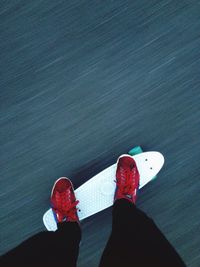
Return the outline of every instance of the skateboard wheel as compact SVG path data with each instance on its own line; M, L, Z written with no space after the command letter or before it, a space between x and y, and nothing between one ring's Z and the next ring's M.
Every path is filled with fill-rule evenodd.
M127 153L132 156L139 154L143 152L142 148L139 146L137 146L133 148Z
M156 179L157 177L158 176L154 176L152 179L152 181Z

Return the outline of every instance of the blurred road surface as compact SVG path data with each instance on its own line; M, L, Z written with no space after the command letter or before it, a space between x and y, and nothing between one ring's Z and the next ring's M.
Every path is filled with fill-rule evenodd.
M160 228L175 247L189 267L200 267L200 239L199 235L200 223L200 118L200 1L186 0L95 1L66 1L62 0L50 1L3 0L0 4L0 40L1 138L1 156L0 181L1 211L0 218L1 238L0 253L2 254L36 233L43 230L42 216L48 207L50 191L55 179L61 176L69 176L77 187L104 168L115 162L117 157L136 145L141 145L144 150L158 150L164 154L166 163L158 178L141 191L138 201L138 206L154 219ZM79 267L96 266L111 230L111 208L82 222L83 238L79 260Z

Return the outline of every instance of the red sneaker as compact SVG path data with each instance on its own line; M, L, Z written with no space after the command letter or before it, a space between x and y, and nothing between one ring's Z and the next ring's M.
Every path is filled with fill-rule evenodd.
M120 156L117 162L116 181L116 189L115 194L114 201L124 198L128 200L133 203L136 203L136 199L137 191L139 187L139 180L140 176L134 159L131 156L127 155L123 155L121 156Z
M55 181L51 194L51 204L54 215L55 218L57 222L69 221L72 222L79 222L76 205L80 202L75 200L77 199L76 198L74 192L73 186L71 182L68 178L64 177L62 177Z

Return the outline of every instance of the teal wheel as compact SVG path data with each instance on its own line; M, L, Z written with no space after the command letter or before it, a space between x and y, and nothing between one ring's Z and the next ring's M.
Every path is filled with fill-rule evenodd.
M139 154L143 152L142 148L139 146L137 146L133 148L127 153L132 156Z
M154 176L151 181L154 181L157 177L158 176Z

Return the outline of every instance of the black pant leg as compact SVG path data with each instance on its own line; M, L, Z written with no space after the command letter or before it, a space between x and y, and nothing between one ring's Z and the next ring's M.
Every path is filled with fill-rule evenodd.
M15 266L44 266L75 267L78 256L79 250L79 245L81 238L81 230L79 224L75 222L66 222L58 224L58 230L54 232L43 232L39 233L23 242L17 247L7 253L1 257L0 264L2 266L6 266L10 267Z
M122 199L115 202L113 209L113 215L112 232L102 256L100 263L100 267L138 267L170 267L168 266L177 267L185 267L185 265L175 250L150 218L143 212L136 208L136 206L124 199Z
M58 244L59 242L59 249L55 247L54 252L55 254L54 259L55 257L55 262L58 263L57 259L59 258L59 262L62 264L58 266L72 267L76 267L79 251L79 246L81 239L81 230L80 225L76 222L68 222L66 223L62 223L58 224L58 231L56 231L56 239ZM55 263L54 266L55 267Z

